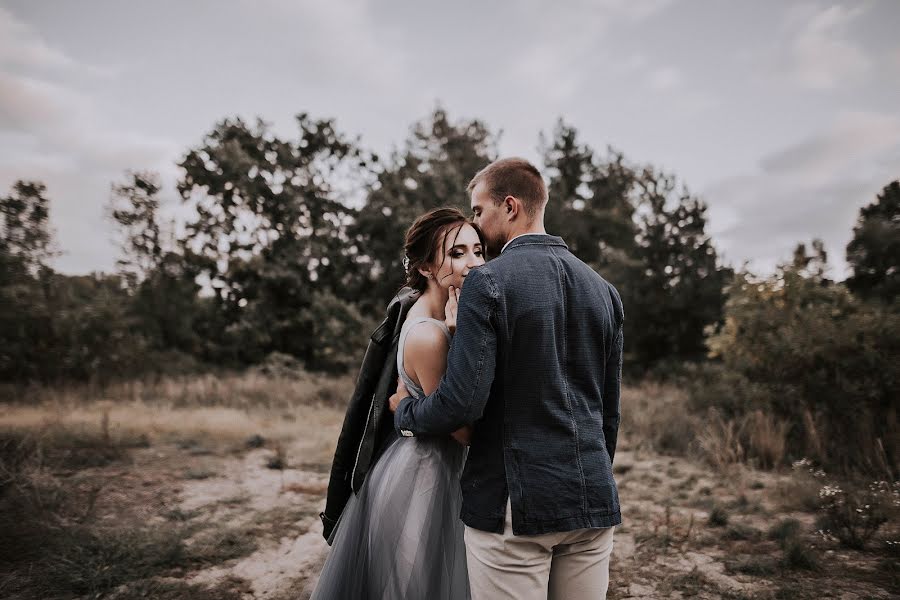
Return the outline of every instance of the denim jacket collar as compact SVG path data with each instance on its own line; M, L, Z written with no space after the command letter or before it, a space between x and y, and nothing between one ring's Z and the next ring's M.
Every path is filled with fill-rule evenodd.
M514 248L522 246L531 245L556 246L568 247L561 237L547 234L525 234L515 238L508 243L501 253L502 254Z

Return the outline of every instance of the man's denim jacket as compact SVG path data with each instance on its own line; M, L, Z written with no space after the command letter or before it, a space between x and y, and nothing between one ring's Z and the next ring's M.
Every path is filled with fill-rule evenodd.
M511 504L514 535L530 535L594 527L609 527L621 523L618 494L612 471L619 421L624 312L618 290L571 253L561 238L548 235L526 235L512 240L498 258L468 273L461 293L455 336L451 344L447 371L433 394L420 400L404 399L395 413L395 425L405 435L445 435L469 423L475 428L461 483L463 495L461 517L466 525L480 530L502 533L508 498Z

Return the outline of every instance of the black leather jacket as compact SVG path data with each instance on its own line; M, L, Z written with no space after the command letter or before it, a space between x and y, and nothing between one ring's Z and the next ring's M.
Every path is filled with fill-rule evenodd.
M325 511L319 514L323 524L323 536L331 543L333 532L351 493L358 492L380 451L384 449L385 442L395 435L392 416L387 407L389 397L396 391L398 374L397 367L397 354L400 331L409 309L418 298L418 293L409 288L403 288L388 305L386 317L371 336L360 370L355 388L348 405L334 455L327 494Z

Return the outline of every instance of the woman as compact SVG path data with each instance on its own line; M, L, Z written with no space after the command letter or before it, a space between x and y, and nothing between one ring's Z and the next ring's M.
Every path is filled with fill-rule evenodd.
M397 437L380 457L357 495L351 497L343 512L328 556L312 600L381 598L419 600L456 600L469 598L463 530L459 516L461 497L458 482L464 460L469 432L467 428L454 433L452 438ZM440 208L419 217L407 232L405 244L408 286L420 292L401 329L397 359L398 372L413 397L423 397L433 392L445 370L459 291L469 270L484 263L482 232L457 209Z

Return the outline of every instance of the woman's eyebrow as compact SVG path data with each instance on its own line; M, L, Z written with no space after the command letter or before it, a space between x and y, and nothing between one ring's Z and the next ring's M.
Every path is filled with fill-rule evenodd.
M448 249L448 252L457 249L464 249L468 247L468 244L457 244ZM472 246L477 247L483 245L479 241Z

